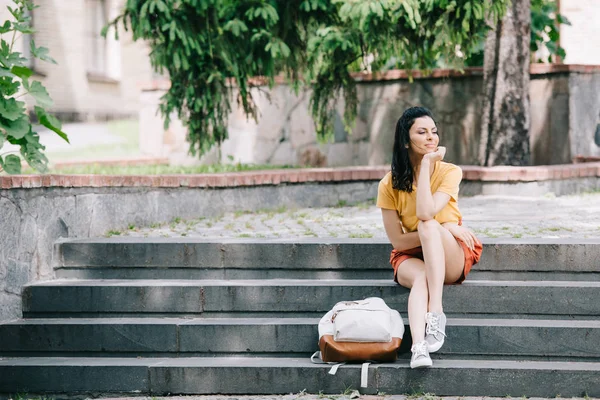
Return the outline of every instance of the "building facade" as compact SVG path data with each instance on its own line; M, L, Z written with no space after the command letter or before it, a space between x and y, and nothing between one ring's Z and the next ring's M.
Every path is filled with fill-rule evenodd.
M123 4L123 0L34 0L39 7L32 12L33 26L37 33L19 37L15 45L25 56L29 55L29 42L33 39L37 47L42 46L49 48L51 57L57 61L57 65L38 60L32 60L30 67L35 71L35 79L41 80L55 102L51 109L62 121L88 121L137 116L139 109L141 88L139 83L152 79L153 75L148 56L148 47L142 42L133 42L130 32L120 32L120 40L115 40L113 31L105 40L100 34L102 27L119 13ZM13 2L9 0L0 0L0 11L3 22L10 15L5 7Z

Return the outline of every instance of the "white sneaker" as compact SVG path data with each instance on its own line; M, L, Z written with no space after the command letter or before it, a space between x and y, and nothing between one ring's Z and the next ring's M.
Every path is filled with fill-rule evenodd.
M427 348L427 341L422 341L414 344L411 348L412 355L410 363L410 368L415 368L432 367L432 361L429 355Z
M438 351L442 346L444 344L444 340L446 336L445 330L446 326L446 317L444 313L433 313L431 312L426 314L426 335L425 340L427 343L428 351L431 353Z

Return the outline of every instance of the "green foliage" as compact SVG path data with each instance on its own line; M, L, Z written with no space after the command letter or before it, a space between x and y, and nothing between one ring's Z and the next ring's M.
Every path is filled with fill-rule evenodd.
M48 161L42 150L46 148L40 143L38 134L34 131L25 102L16 99L29 94L35 101L35 115L40 124L53 131L68 142L67 136L61 129L61 123L46 111L53 103L45 87L38 81L30 80L34 72L25 64L29 61L19 53L13 50L14 43L19 39L21 34L30 34L34 32L31 26L31 18L28 14L36 7L31 0L13 0L16 7L7 7L14 20L6 20L0 27L0 150L6 142L20 146L20 155L32 168L41 172L46 171ZM17 154L0 154L0 170L12 174L21 173L21 159ZM48 49L41 47L36 47L32 40L31 45L31 56L52 63L56 63L48 54ZM3 38L5 34L12 37L9 42Z
M224 0L127 0L123 13L102 30L104 35L112 28L122 27L133 32L134 40L142 39L150 43L152 64L156 71L169 73L171 87L162 99L160 109L168 126L171 114L175 112L187 127L191 154L201 154L227 137L227 122L234 98L249 118L259 117L252 89L266 82L271 88L277 75L282 75L296 91L311 89L311 110L319 137L324 140L332 138L336 107L343 98L345 126L351 128L357 113L357 92L352 72L359 70L379 70L389 68L430 69L442 62L449 67L461 67L466 57L485 35L488 28L486 21L496 22L503 16L508 0L481 1L477 0L250 0L246 1Z
M563 58L567 55L565 50L559 46L560 30L560 24L571 25L567 18L558 13L557 3L556 0L531 0L531 49L532 55L537 51L545 47L549 53L548 58L544 60L540 59L534 61L539 62L552 62L553 55Z
M564 58L566 54L565 50L559 46L559 38L560 24L571 25L567 18L558 13L557 4L556 0L531 0L531 37L530 48L532 58L537 51L544 48L547 49L549 56L545 59L532 59L533 62L553 62L553 56ZM479 44L475 46L472 54L467 59L466 64L470 66L483 66L484 46L485 38L482 38Z

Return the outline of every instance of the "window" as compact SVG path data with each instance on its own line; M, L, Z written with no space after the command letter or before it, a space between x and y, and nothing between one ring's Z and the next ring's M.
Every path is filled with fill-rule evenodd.
M86 0L86 18L85 31L87 58L87 72L93 74L103 76L107 75L107 45L106 41L101 35L101 30L108 23L107 14L106 0Z

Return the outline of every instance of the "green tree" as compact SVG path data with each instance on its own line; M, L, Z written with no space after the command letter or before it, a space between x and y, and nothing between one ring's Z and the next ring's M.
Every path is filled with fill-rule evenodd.
M319 137L323 139L331 137L335 107L340 98L344 100L344 122L350 128L356 116L357 102L356 86L351 72L366 65L369 59L370 68L376 71L383 68L430 69L442 61L445 65L458 68L484 38L489 27L502 18L509 0L244 0L128 0L122 13L103 30L105 36L110 27L114 27L117 37L120 26L132 31L134 40L145 39L151 47L150 60L156 71L169 73L171 87L161 100L160 110L168 126L171 113L176 113L187 127L191 154L201 154L227 137L227 120L234 99L250 117L257 118L257 110L250 90L260 82L256 77L272 86L277 75L282 74L296 91L308 87L311 91L311 110Z
M61 129L61 123L53 116L46 111L53 103L45 87L38 81L31 79L33 72L27 65L28 60L19 53L13 49L16 41L20 39L22 34L30 34L36 32L32 29L30 13L36 8L31 0L13 0L15 7L7 7L14 20L5 20L0 29L0 150L7 142L20 147L20 156L16 154L0 154L0 170L12 174L21 173L21 156L33 168L41 172L46 171L48 160L43 152L46 148L39 142L39 136L35 131L25 102L18 99L26 95L33 97L35 104L33 111L37 120L40 124L53 131L68 142L67 136ZM48 49L41 47L36 47L34 41L30 41L31 56L52 63L56 63L48 54Z

